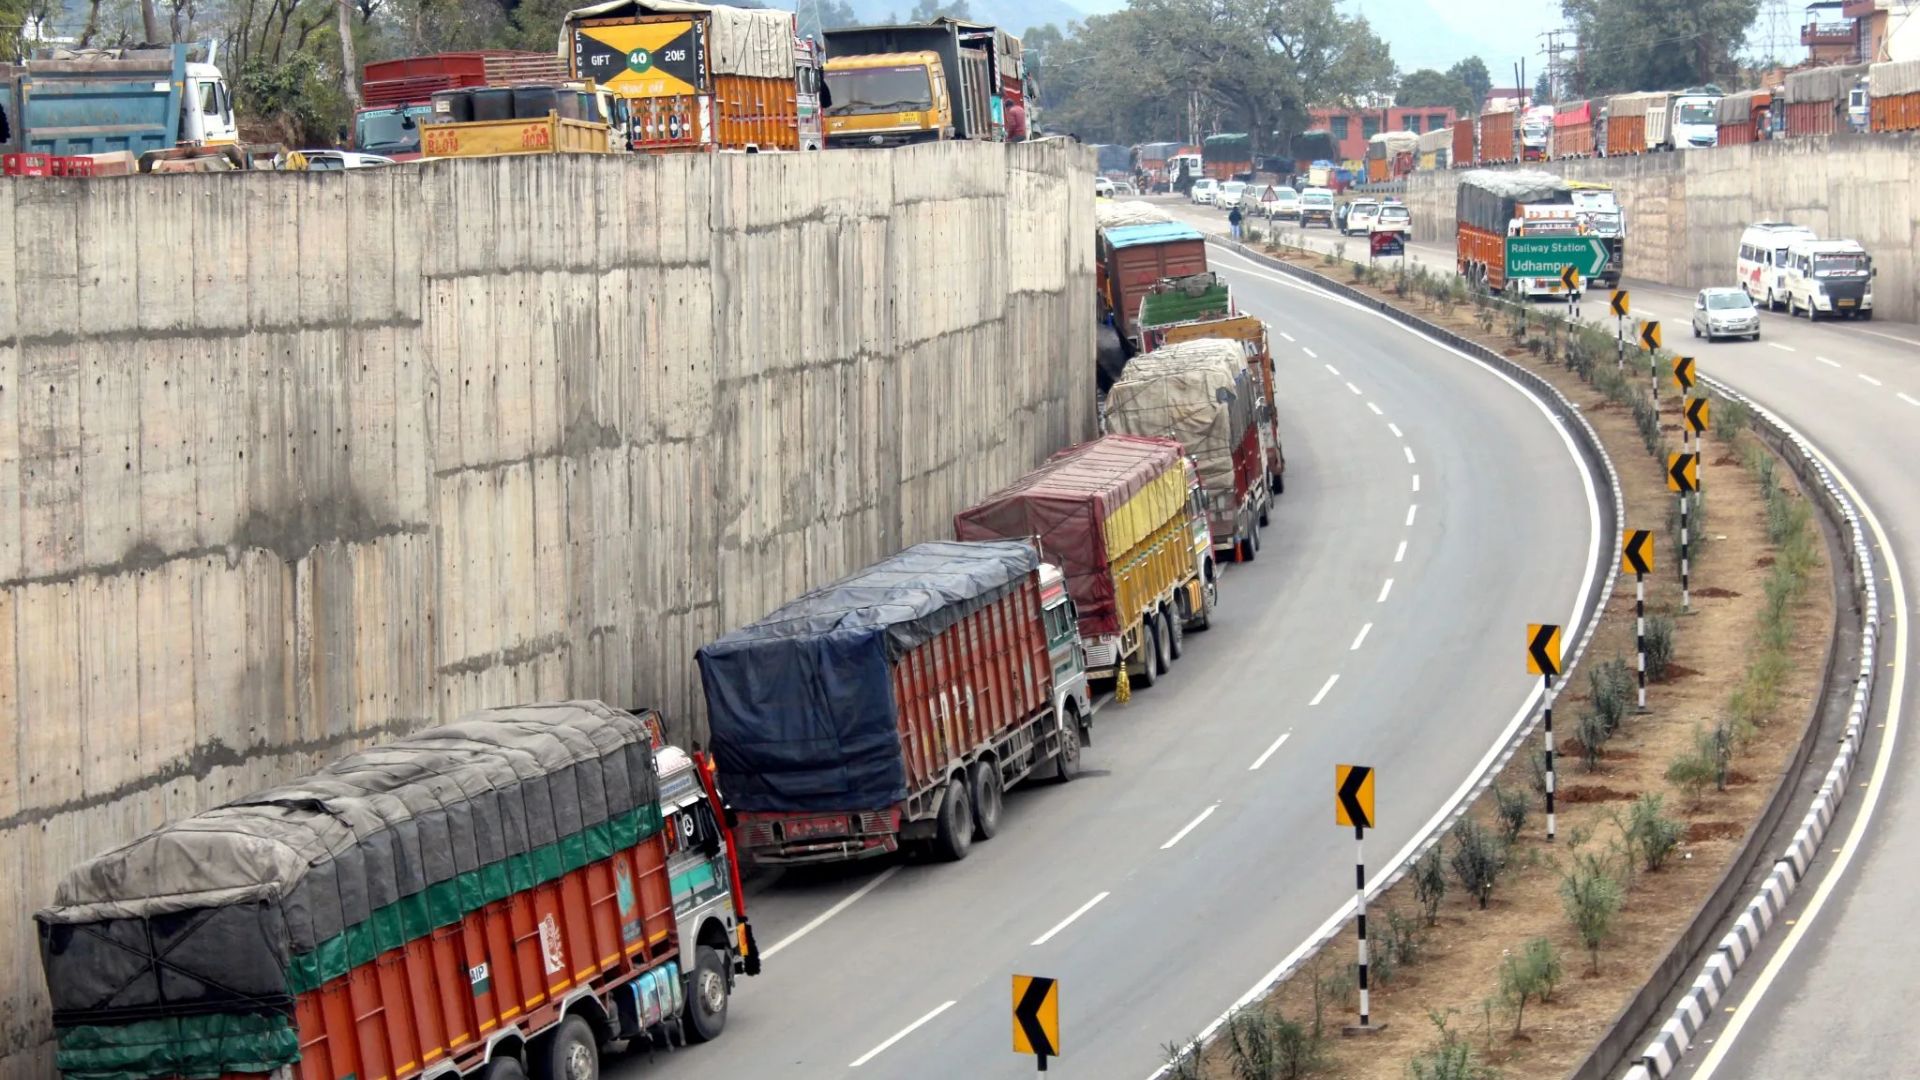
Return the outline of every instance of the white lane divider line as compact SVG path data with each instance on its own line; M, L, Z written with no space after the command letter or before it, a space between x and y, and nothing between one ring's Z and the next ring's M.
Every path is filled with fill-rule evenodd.
M1339 673L1332 674L1310 702L1310 706L1316 706L1322 702L1333 687L1338 681Z
M1878 387L1883 385L1882 381L1876 378L1861 373L1857 373L1857 377L1863 381L1873 386Z
M1302 350L1309 358L1318 358L1318 354L1313 351L1310 347L1302 346Z
M1396 424L1390 422L1388 426L1393 435L1397 438L1404 438L1402 431L1398 428Z
M1367 404L1368 408L1376 415L1384 415L1382 410L1373 402L1369 401Z
M893 866L882 872L870 881L817 916L784 938L762 951L762 958L770 958L833 918L879 887L898 872L900 866Z
M1410 504L1407 514L1406 526L1410 527L1414 524L1415 518L1417 512L1418 504Z
M1394 578L1387 578L1384 582L1376 602L1383 603L1387 600L1394 581Z
M1393 561L1400 564L1404 559L1407 549L1407 541L1403 540L1399 544ZM1383 591L1383 600L1384 598L1384 589Z
M1281 330L1280 334L1288 343L1295 343L1296 339L1289 334Z
M1416 461L1415 456L1410 447L1403 445L1403 451L1408 464L1414 464Z
M1767 344L1771 347L1778 350L1789 352L1796 352L1797 350L1790 346L1770 340Z
M949 1000L929 1012L880 1044L861 1057L850 1063L849 1068L858 1068L874 1058L922 1026L929 1023L957 1003L953 1000Z
M1357 396L1363 395L1359 387L1350 381L1345 383L1350 391Z
M1372 627L1373 623L1367 622L1360 630L1350 647L1350 651L1357 651L1365 640Z
M1102 891L1040 937L1032 942L1033 946L1043 945L1050 940L1099 903L1109 896L1110 892Z
M1421 489L1420 474L1414 473L1411 479L1411 491L1418 493Z
M1249 771L1258 771L1274 753L1278 751L1290 737L1292 729L1284 733L1261 754L1249 767Z
M1328 372L1338 378L1340 374L1339 370L1330 364L1322 364Z
M1823 356L1820 356L1815 358L1820 362L1834 368L1838 369L1843 366L1839 363Z
M1218 807L1220 803L1216 802L1204 810L1172 836L1169 840L1162 844L1160 850L1166 850L1170 849L1208 818Z
M1920 399L1917 399L1903 392L1899 392L1896 396L1908 404L1916 406L1920 406Z

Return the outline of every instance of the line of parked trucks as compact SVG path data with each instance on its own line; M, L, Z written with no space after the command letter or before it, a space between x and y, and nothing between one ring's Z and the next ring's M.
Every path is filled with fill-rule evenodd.
M822 42L800 37L794 12L663 0L610 0L566 13L555 52L476 51L378 61L364 66L363 106L353 119L352 147L386 161L533 153L589 153L727 150L751 152L887 146L954 139L1016 141L1029 136L1032 107L1019 38L995 27L946 17L919 25L852 27L824 31ZM13 175L52 175L48 159L87 157L104 166L84 175L183 168L285 167L301 160L276 147L248 147L241 143L232 92L210 43L130 49L50 50L19 65L0 66L0 149Z

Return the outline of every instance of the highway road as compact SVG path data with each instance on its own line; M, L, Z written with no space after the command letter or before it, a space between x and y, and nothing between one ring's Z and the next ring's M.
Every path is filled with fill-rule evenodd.
M1187 637L1185 657L1163 684L1099 712L1083 778L1065 787L1045 782L1009 794L1003 831L956 866L905 862L790 876L750 891L754 925L767 957L765 974L740 983L723 1039L674 1054L610 1062L611 1076L638 1079L724 1076L978 1078L1030 1075L1034 1063L1010 1051L1009 977L1017 972L1059 978L1064 1049L1051 1074L1102 1080L1150 1075L1163 1061L1162 1045L1193 1037L1351 900L1353 841L1332 819L1334 763L1376 766L1380 827L1368 837L1369 857L1380 869L1452 800L1538 693L1521 660L1524 622L1574 623L1601 554L1595 483L1577 464L1570 439L1544 410L1503 378L1364 309L1218 253L1242 307L1271 325L1290 478L1257 562L1230 568L1214 630Z
M1876 725L1848 800L1811 875L1755 961L1751 959L1677 1073L1698 1080L1817 1076L1912 1076L1920 1056L1920 1031L1907 1011L1920 984L1920 923L1911 916L1920 878L1920 756L1912 733L1920 719L1905 680L1913 662L1904 628L1916 602L1914 568L1920 567L1920 495L1910 465L1920 458L1920 326L1882 321L1817 323L1764 312L1760 342L1694 342L1689 329L1692 292L1628 280L1635 314L1662 320L1666 347L1693 352L1700 370L1731 385L1785 419L1824 453L1868 512L1883 571L1882 590L1893 610L1882 646L1886 651ZM1449 249L1413 244L1412 258L1436 267L1452 266ZM1214 231L1225 231L1221 214L1181 206L1181 215ZM1612 324L1598 293L1581 311L1592 322ZM1812 767L1825 770L1833 748L1822 746ZM1332 241L1316 230L1310 243L1324 250Z

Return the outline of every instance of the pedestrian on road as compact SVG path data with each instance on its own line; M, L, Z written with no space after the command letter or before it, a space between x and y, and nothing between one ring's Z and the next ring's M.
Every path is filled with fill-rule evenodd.
M1243 219L1241 209L1236 205L1230 209L1228 220L1232 238L1238 241L1241 237Z

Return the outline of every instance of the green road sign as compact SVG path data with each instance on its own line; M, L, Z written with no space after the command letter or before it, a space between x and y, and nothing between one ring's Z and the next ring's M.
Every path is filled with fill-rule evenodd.
M1597 237L1564 236L1522 236L1506 238L1505 262L1507 275L1511 277L1559 277L1565 268L1571 266L1583 277L1590 278L1600 273L1607 265L1608 253L1603 241Z

